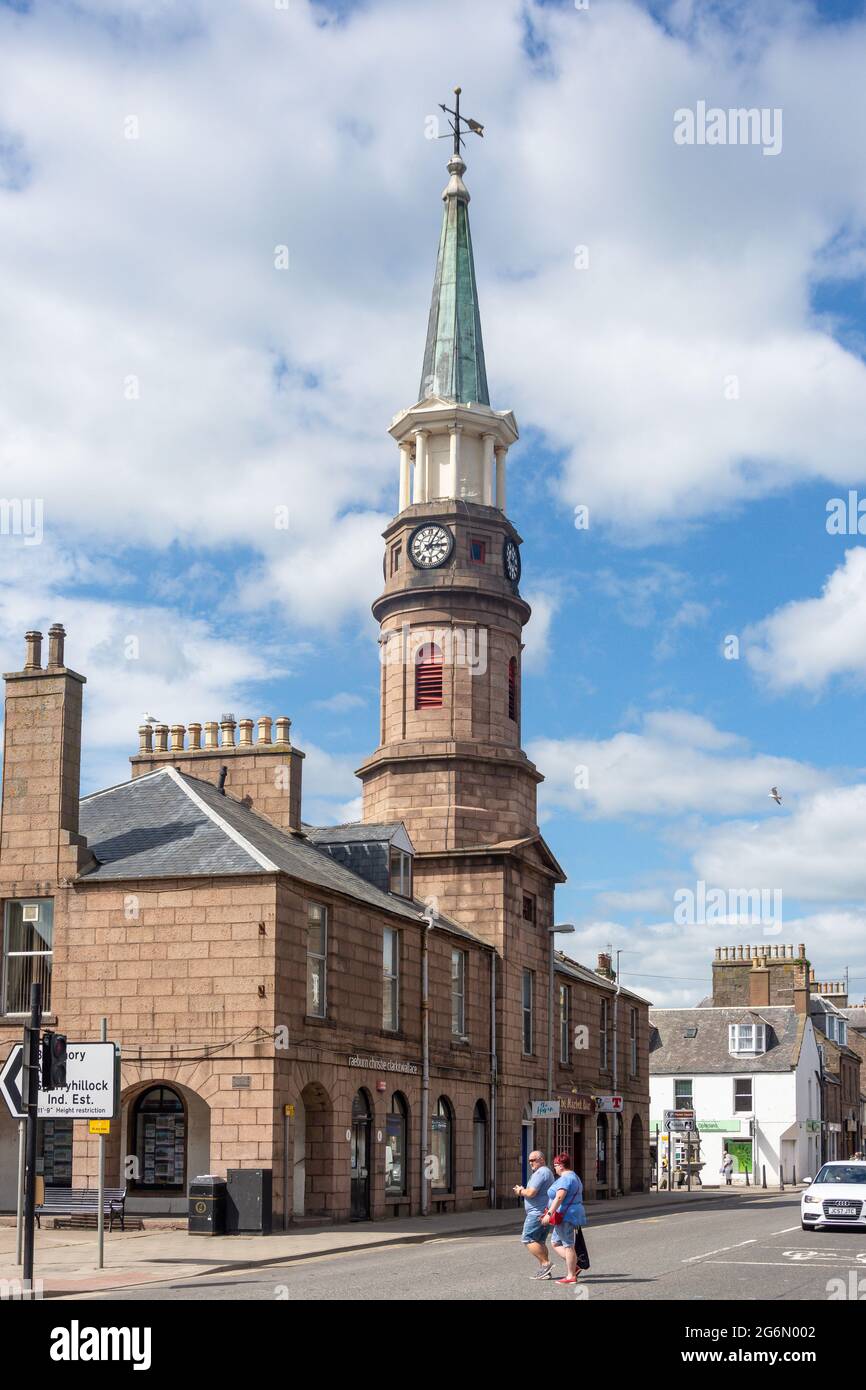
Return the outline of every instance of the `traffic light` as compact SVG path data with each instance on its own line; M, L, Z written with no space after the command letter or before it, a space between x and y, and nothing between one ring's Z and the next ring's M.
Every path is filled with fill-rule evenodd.
M65 1087L67 1083L67 1040L65 1035L48 1031L43 1034L42 1043L42 1063L41 1088L46 1091Z

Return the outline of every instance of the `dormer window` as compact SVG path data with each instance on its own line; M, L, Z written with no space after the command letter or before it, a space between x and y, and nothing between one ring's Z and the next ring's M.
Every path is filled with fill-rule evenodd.
M846 1045L847 1035L847 1021L835 1015L829 1014L825 1018L826 1030L826 1036L831 1040L842 1046Z
M766 1049L766 1026L762 1023L729 1024L729 1053L736 1055L748 1054L755 1055L764 1053Z
M390 891L399 896L409 899L413 897L412 878L412 855L392 845L390 851Z

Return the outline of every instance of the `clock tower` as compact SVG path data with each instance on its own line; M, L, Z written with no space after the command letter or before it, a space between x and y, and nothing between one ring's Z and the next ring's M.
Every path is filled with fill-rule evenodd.
M370 823L403 820L415 847L415 891L504 951L513 915L542 927L552 924L553 884L564 877L537 829L536 792L541 776L521 748L522 630L532 611L521 594L521 537L506 514L506 458L519 433L512 412L491 408L483 348L458 115L447 183L418 402L395 416L389 431L399 450L399 511L384 532L384 586L372 609L380 626L381 706L378 748L357 772L363 783L363 820Z

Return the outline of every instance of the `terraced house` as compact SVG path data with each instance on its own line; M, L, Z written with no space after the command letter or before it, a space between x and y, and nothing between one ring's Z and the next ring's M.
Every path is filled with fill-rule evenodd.
M101 1018L122 1051L122 1118L111 1126L107 1182L129 1186L128 1211L181 1211L191 1177L241 1167L271 1170L276 1219L369 1218L511 1201L511 1187L535 1141L575 1145L590 1196L643 1187L647 1180L648 1085L646 1001L617 988L608 962L595 972L554 957L554 889L565 876L538 829L536 795L541 775L521 749L522 633L531 611L521 593L521 538L506 513L506 459L519 434L513 415L489 404L461 156L451 159L419 397L389 428L399 452L399 511L385 532L383 590L373 605L382 656L379 743L360 769L363 819L347 826L312 827L302 819L302 753L292 745L288 718L142 726L128 781L79 800L83 677L66 666L64 629L52 627L45 666L40 633L28 632L24 668L7 676L0 862L4 964L0 1048L18 1039L32 978L44 982L46 1017L74 1040L96 1039ZM96 1149L78 1122L43 1123L39 1145L47 1183L95 1183ZM14 1205L16 1128L0 1117L0 1202ZM560 1126L536 1130L532 1107L551 1087L560 1101ZM618 1090L622 1107L599 1112L599 1099Z

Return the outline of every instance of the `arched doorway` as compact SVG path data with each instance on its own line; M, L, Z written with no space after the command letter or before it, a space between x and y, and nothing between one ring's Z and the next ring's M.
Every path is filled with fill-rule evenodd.
M135 1159L134 1175L130 1183L131 1190L150 1195L177 1196L185 1193L187 1178L187 1147L188 1131L184 1101L178 1091L166 1084L158 1083L142 1091L133 1103L131 1114L131 1131L129 1151Z
M596 1121L597 1169L596 1175L597 1195L602 1196L608 1196L609 1170L608 1125L606 1114L599 1114Z
M328 1194L333 1182L332 1111L330 1096L319 1082L310 1082L303 1088L295 1115L293 1165L293 1217L327 1215Z
M355 1095L352 1106L351 1152L351 1201L350 1214L352 1220L368 1220L370 1216L370 1171L372 1151L372 1116L369 1098L362 1088Z
M639 1115L635 1114L632 1120L630 1130L630 1191L639 1192L644 1190L644 1145L642 1121Z

